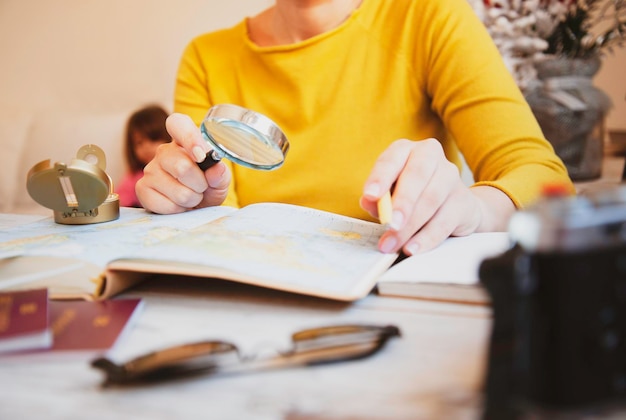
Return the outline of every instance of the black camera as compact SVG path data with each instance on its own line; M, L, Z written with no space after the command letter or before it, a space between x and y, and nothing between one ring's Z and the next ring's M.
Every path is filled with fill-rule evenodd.
M548 196L541 199L531 208L516 213L510 222L509 231L514 247L505 253L482 262L479 276L492 301L493 321L488 354L488 365L485 384L485 403L484 418L520 418L532 413L577 412L584 410L617 410L626 414L626 185L602 189L580 197Z

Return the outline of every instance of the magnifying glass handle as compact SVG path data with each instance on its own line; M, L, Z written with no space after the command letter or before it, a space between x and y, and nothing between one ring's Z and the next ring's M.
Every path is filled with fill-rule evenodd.
M206 154L206 157L204 161L197 163L197 164L203 172L204 171L205 171L220 161L221 159L213 149Z

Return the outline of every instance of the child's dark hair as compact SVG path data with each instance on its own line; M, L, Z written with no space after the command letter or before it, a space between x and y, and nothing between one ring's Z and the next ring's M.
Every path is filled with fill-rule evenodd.
M169 114L159 105L149 105L134 112L127 121L125 137L125 153L128 164L131 171L138 171L144 168L144 163L140 162L134 152L133 141L133 133L137 131L141 133L153 142L162 141L171 142L171 137L166 129L165 121Z

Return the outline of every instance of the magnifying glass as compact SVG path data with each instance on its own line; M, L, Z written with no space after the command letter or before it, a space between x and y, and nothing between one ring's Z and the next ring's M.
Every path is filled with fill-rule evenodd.
M249 168L264 170L272 170L280 167L283 163L289 148L289 143L284 133L271 119L257 112L232 104L219 104L210 108L200 127L203 137L212 147L205 160L197 164L204 171L211 167L225 157L236 163Z

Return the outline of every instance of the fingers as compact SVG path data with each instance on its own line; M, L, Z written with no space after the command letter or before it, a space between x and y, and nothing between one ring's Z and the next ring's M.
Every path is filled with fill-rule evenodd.
M432 149L429 145L427 150L420 148L411 150L404 172L398 180L394 193L393 207L395 212L402 214L402 223L398 226L391 226L398 232L401 242L405 242L411 234L420 230L425 224L429 222L446 202L460 182L459 170L444 157L443 150ZM427 156L428 161L424 163L424 156Z
M422 220L433 214L432 208L436 208L445 194L444 189L438 190L432 188L432 181L436 175L440 177L443 168L449 183L458 177L458 170L446 160L439 142L433 139L418 141L400 140L393 143L381 155L375 164L370 176L366 182L361 203L362 207L375 216L379 216L375 204L393 187L392 211L390 228L397 231L403 229L416 210L416 206L427 186L431 185L425 198L428 202L421 206L426 210L430 209L429 214L422 214ZM418 228L418 219L413 219L413 227ZM443 181L438 178L437 183Z
M478 200L473 196L468 188L460 182L451 190L447 196L428 218L421 216L419 208L423 208L419 202L414 215L417 221L410 221L406 229L398 232L389 232L390 235L397 234L397 240L406 254L411 255L433 249L450 236L464 236L476 231L480 223L482 213ZM419 227L414 230L412 223ZM423 218L427 219L422 223Z
M225 199L232 176L230 170L222 161L203 172L196 163L204 160L208 149L202 138L200 131L189 117L181 114L173 114L166 120L166 126L173 139L171 143L164 144L159 147L153 160L145 166L143 178L137 183L136 190L137 196L143 207L156 213L177 213L197 207L220 205Z
M195 169L195 165L190 165L188 159L184 159L182 155L176 155L172 153L164 153L163 157L160 161L162 166L165 171L171 174L182 183L196 192L204 192L207 188L207 183L209 188L216 191L221 190L226 190L231 178L231 174L227 166L219 162L205 171L205 181L199 178ZM188 115L174 113L167 118L166 122L166 126L168 130L182 150L186 151L195 163L203 162L206 158L206 154L210 151L199 130Z
M406 140L397 140L390 145L381 155L376 161L371 173L365 183L363 197L367 202L372 201L376 201L382 197L388 190L389 192L402 171L411 148L413 142Z
M410 151L411 142L407 140L398 140L390 145L381 155L376 162L374 167L368 179L366 180L364 190L360 202L362 208L369 212L372 216L381 218L378 209L378 202L389 192L393 189L395 183L403 169ZM397 229L402 225L404 216L399 210L393 211L397 208L392 205L391 213L389 216L389 224L392 229Z
M425 252L436 247L446 239L451 236L465 236L474 232L479 224L481 214L477 202L465 186L460 186L459 190L451 194L448 199L417 233L408 239L403 248L404 251L410 255L420 252Z
M144 207L157 213L177 213L196 206L201 202L204 192L208 187L208 183L195 163L181 147L170 142L158 148L155 157L144 169L144 175L137 185L136 190L139 199Z
M164 214L171 214L180 213L188 210L188 207L179 205L170 199L160 191L160 189L155 188L147 183L146 177L139 179L136 185L136 193L140 202L144 208L155 213Z
M383 234L379 242L379 249L383 252L396 252L403 249L408 255L434 248L452 234L466 234L475 230L479 223L481 210L476 198L462 182L457 167L448 161L439 142L433 138L417 142L405 140L395 141L378 159L365 185L361 203L364 209L374 216L378 215L376 204L388 189L393 187L390 229Z
M178 113L173 113L166 119L166 129L176 144L183 148L197 163L204 161L207 152L210 150L203 139L201 134L198 128L190 117L186 115Z

